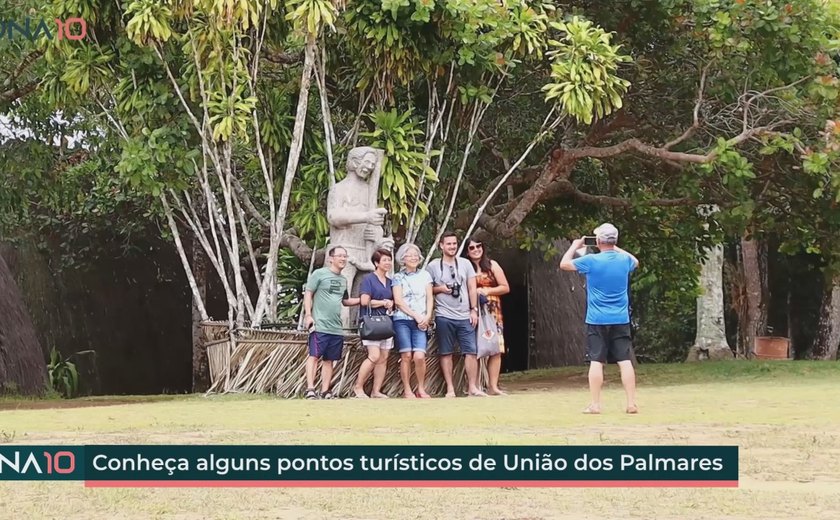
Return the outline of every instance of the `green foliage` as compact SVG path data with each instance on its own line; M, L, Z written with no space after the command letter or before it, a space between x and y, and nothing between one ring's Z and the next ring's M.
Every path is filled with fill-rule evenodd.
M392 224L395 228L407 222L416 201L418 205L417 220L422 221L428 215L429 209L422 200L418 201L418 187L421 177L425 177L425 181L432 183L437 182L435 171L428 165L428 161L424 164L425 154L422 139L423 134L421 123L412 117L412 111L408 110L400 114L395 108L388 111L380 110L368 116L375 128L372 132L360 134L370 139L370 145L385 150L380 183L380 196L392 219ZM430 158L439 154L435 151L431 151Z
M212 92L212 99L206 104L211 115L209 123L214 124L212 136L216 140L229 140L235 132L246 144L248 140L248 128L251 123L251 115L257 104L257 97L245 95L245 84L239 83L230 94L218 91Z
M50 384L50 388L61 395L67 398L71 398L77 393L79 379L78 372L74 363L62 358L61 354L53 347L50 353L49 361L47 366Z
M128 188L114 172L115 157L107 143L88 122L76 117L68 121L43 112L35 97L16 110L17 124L25 125L34 135L7 140L0 149L0 182L4 187L0 192L0 232L7 241L21 240L52 252L53 268L83 268L83 263L104 253L110 246L117 244L120 251L127 252L131 247L131 236L148 228L150 208L143 195ZM86 139L87 147L68 148L67 140ZM58 147L52 144L63 141L65 145Z
M235 24L239 25L246 30L258 24L260 14L267 8L273 10L277 8L279 0L197 0L193 2L181 0L181 3L187 6L194 3L194 7L202 10L220 22L226 24ZM189 14L188 8L184 14Z
M264 99L260 103L261 121L261 135L263 144L269 147L272 152L279 154L290 146L292 138L292 129L294 122L293 108L291 104L290 94L286 89L271 85L265 92Z
M465 78L479 78L483 71L504 71L515 65L516 59L540 59L545 48L545 34L549 18L554 9L552 4L521 1L499 3L493 0L466 1L462 0L398 0L392 1L362 0L353 4L344 17L347 34L346 42L355 61L361 65L361 75L357 86L363 89L373 85L378 96L392 101L396 85L409 85L422 80L446 77L450 66L457 66Z
M299 171L299 182L294 186L291 196L294 210L289 216L289 221L301 237L320 244L329 234L330 227L326 217L326 208L325 203L329 188L329 170L324 142L316 132L317 138L311 140L307 156ZM344 151L340 148L333 150L333 155L337 157ZM337 172L336 180L342 180L344 172Z
M303 289L308 276L308 266L304 264L289 249L281 249L278 256L277 277L278 291L277 295L278 309L278 319L282 322L296 324L302 308L303 300Z
M633 304L634 342L637 356L641 362L679 362L685 360L686 352L693 342L696 330L696 288L686 286L690 280L696 279L697 271L686 264L684 258L674 260L681 263L673 264L685 278L677 278L668 275L661 277L655 272L661 259L655 257L644 260L656 266L649 272L633 280L631 290ZM671 285L676 281L677 285Z
M704 229L704 220L698 216L692 207L673 210L638 208L624 218L633 218L633 213L639 218L622 226L622 246L635 254L640 260L640 266L630 279L631 310L635 333L634 340L637 355L643 362L679 362L685 359L687 348L692 345L696 331L696 299L699 294L698 277L702 251L716 242L717 225L711 220L711 230Z
M92 83L110 74L106 64L114 57L110 52L104 52L91 45L79 45L70 52L65 61L65 70L60 79L71 92L78 94L85 94L90 88Z
M328 27L332 28L336 19L337 15L334 5L328 0L289 0L288 4L290 11L286 16L286 19L292 21L296 30L301 33L313 38L317 37L324 27Z
M589 124L595 118L600 119L622 107L622 97L630 86L630 82L615 75L620 63L630 61L630 57L619 53L619 45L610 45L611 35L600 28L596 26L590 21L574 16L567 22L552 22L551 26L562 33L558 40L548 40L552 50L547 53L552 60L551 71L552 81L542 88L546 93L546 101L555 100L562 113L570 115L579 121Z
M172 12L166 3L155 0L135 0L127 2L125 14L128 19L125 29L127 34L136 44L141 46L156 42L166 42L173 34L170 24Z
M826 196L836 202L840 202L840 163L840 141L838 137L840 133L840 127L835 120L829 119L826 123L824 130L821 134L821 142L813 148L806 149L803 155L802 168L804 173L817 182L817 186L811 193L812 198L820 199Z
M836 3L819 0L804 0L793 2L786 0L695 0L692 5L697 29L693 35L705 42L712 58L725 61L729 74L739 75L748 70L758 84L771 82L788 83L800 79L804 70L812 69L815 65L831 68L837 67L827 62L817 64L818 53L829 51L836 46L838 23ZM729 88L738 89L740 85L730 85Z
M115 171L120 174L131 188L143 193L149 194L156 198L166 189L186 189L189 185L189 177L195 174L195 167L200 158L200 151L196 149L184 148L182 130L166 126L152 130L143 127L140 135L132 137L124 144L119 164L115 167Z

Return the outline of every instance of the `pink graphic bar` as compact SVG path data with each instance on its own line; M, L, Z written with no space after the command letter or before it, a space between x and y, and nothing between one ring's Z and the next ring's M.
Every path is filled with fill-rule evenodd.
M476 480L454 481L394 481L390 480L370 481L341 481L261 480L246 481L228 480L177 480L167 481L157 480L135 481L123 481L117 480L109 481L87 480L84 486L90 488L127 488L164 487L178 488L195 487L230 487L234 488L255 487L327 488L408 488L417 487L432 488L451 487L470 488L525 487L570 488L622 488L627 487L640 488L737 488L739 484L737 480L697 480L675 481L670 480L648 481L527 481L488 481Z

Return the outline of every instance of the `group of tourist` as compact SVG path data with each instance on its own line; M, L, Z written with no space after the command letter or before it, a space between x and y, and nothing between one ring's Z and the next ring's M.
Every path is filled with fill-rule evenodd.
M339 245L328 250L329 264L313 272L307 282L304 300L304 327L309 331L309 356L306 367L307 384L306 399L331 399L332 362L341 359L344 336L341 324L341 306L360 306L360 316L390 315L393 326L393 337L381 340L362 340L368 354L360 368L354 392L358 398L388 398L382 391L389 354L394 348L400 355L400 372L404 398L430 398L426 388L426 359L428 340L432 327L435 331L441 370L446 386L446 397L456 397L453 375L453 356L457 348L464 359L469 396L505 395L499 387L501 356L504 352L503 329L500 297L510 291L504 272L496 261L490 259L482 242L472 239L467 244L467 258L457 257L459 242L454 232L443 233L440 241L441 257L429 263L425 270L421 268L424 258L418 245L405 243L394 253L388 249L376 249L371 258L374 270L362 279L358 297L349 297L346 280L341 273L347 262L347 251ZM476 334L480 300L494 319L499 339L499 352L488 356L489 385L486 393L480 388ZM321 363L321 393L316 392L315 377L319 359ZM374 379L369 397L363 389L372 373ZM401 268L390 278L394 259ZM411 383L412 367L416 381L416 388Z
M485 244L474 238L467 240L465 258L457 256L459 244L456 233L443 233L439 245L442 254L422 269L423 257L419 247L411 243L403 244L395 254L384 248L376 249L371 258L374 269L362 279L358 297L349 297L347 281L342 272L348 261L348 251L340 245L329 248L327 265L312 272L307 282L304 299L304 326L309 332L309 355L306 365L306 399L333 399L330 388L334 361L341 360L344 338L341 315L342 306L360 306L360 316L390 316L393 329L392 337L380 340L362 340L367 354L360 367L354 391L357 398L388 398L382 391L389 354L395 348L400 356L400 373L404 398L430 398L426 385L426 356L430 329L434 327L441 370L446 386L446 397L457 396L453 380L453 356L457 348L463 357L469 396L506 395L499 386L502 355L505 351L500 297L511 291L504 272L497 262L490 258ZM609 361L618 363L627 399L626 413L637 413L629 320L628 276L638 265L638 259L617 246L618 230L610 224L604 224L595 230L595 239L599 254L580 255L585 242L583 238L574 241L561 260L560 268L585 274L587 281L587 353L590 360L589 377L591 401L583 413L596 414L601 412L600 392L603 381L603 365ZM498 351L488 356L488 387L486 393L479 385L479 363L477 357L477 329L481 306L493 319L499 334ZM321 392L316 391L315 380L319 360L321 364ZM372 374L373 380L370 396L363 390ZM391 279L394 260L401 267ZM416 386L410 382L413 368Z

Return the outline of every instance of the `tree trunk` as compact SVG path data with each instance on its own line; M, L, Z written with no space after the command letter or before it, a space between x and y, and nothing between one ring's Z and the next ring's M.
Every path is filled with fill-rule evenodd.
M186 276L193 296L193 302L197 305L200 312L205 319L208 319L203 297L199 291L182 241L180 236L180 232L175 221L173 213L166 196L165 193L161 193L160 197L164 210L165 215L171 232ZM220 278L224 281L224 277L220 274ZM210 251L209 250L209 245L204 246ZM198 233L195 229L193 233Z
M723 244L718 244L709 251L702 264L699 282L701 292L697 299L697 308L696 312L697 328L694 344L689 350L686 361L691 361L733 359L733 354L728 344L725 333L723 286Z
M45 359L35 332L34 326L16 283L4 259L0 256L0 393L17 393L25 395L41 394L45 389L47 384Z
M840 343L840 274L835 274L831 280L830 284L825 287L822 299L816 333L811 352L811 358L819 360L836 360Z
M280 243L285 225L292 187L296 174L303 142L310 88L316 49L316 41L314 36L310 35L307 39L304 55L304 61L295 120L279 207L271 231L266 273L275 273L277 266L277 260ZM251 324L252 328L259 326L266 312L269 301L267 292L277 290L269 285L273 280L274 276L264 276Z
M697 297L696 310L697 329L694 344L689 350L686 361L691 361L733 359L733 354L726 339L723 288L723 277L724 249L722 244L716 244L706 255L701 264L701 270L699 280L700 295ZM698 211L702 216L709 217L718 212L719 208L715 205L699 206Z
M205 392L210 387L209 370L205 341L201 325L204 318L193 297L192 310L192 392ZM192 270L195 278L196 286L202 301L206 301L207 267L202 248L197 238L193 238L192 251Z
M746 303L746 316L743 316L742 341L739 347L739 353L748 357L752 356L754 352L755 337L765 335L767 326L767 303L769 299L767 264L767 242L754 238L749 238L745 236L741 240L742 263L744 276Z

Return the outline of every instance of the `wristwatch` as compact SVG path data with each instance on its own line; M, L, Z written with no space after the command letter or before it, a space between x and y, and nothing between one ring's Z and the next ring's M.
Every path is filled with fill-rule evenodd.
M473 307L469 309L472 311L478 312L479 310L479 308L477 307Z

